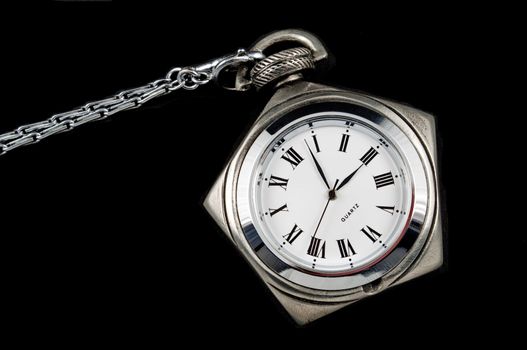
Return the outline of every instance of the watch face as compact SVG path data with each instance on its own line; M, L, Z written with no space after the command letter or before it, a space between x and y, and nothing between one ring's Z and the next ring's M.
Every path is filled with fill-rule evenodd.
M357 119L329 112L322 112L293 125L275 139L263 155L253 179L253 213L258 219L258 227L264 241L273 252L287 263L319 274L345 274L360 270L372 265L393 248L405 230L410 206L411 188L405 164L394 146L382 131Z
M251 169L243 174L248 177L242 186L246 203L244 233L250 245L264 263L287 278L292 276L292 271L321 278L330 278L362 274L360 278L367 279L365 271L385 273L403 256L417 233L410 226L415 204L413 173L404 150L408 149L408 138L392 123L380 114L359 106L340 108L335 104L323 104L313 108L303 108L281 118L266 129L255 142L248 155Z

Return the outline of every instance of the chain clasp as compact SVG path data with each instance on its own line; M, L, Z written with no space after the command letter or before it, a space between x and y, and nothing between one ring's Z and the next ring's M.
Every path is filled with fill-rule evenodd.
M238 49L236 53L227 55L224 56L194 67L197 72L209 74L212 80L222 87L228 90L239 91L245 91L249 89L251 85L251 81L248 81L244 84L235 84L235 79L239 69L243 67L254 66L256 63L265 58L265 55L259 51L247 51L244 49ZM231 75L231 81L227 80L227 75Z

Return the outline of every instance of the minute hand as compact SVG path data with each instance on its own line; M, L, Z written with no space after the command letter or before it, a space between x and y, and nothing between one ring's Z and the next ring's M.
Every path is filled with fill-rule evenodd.
M336 189L337 190L338 190L348 183L359 170L364 164L361 164L358 168L345 178L344 178L342 182Z
M311 150L306 140L304 140L309 151L314 161L316 167L321 177L328 189L330 189L330 187L326 177L322 169L315 156Z

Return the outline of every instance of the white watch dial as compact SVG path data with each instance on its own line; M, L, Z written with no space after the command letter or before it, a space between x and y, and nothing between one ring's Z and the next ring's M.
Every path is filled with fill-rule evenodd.
M314 274L327 275L341 275L352 274L370 267L386 256L399 241L406 229L411 209L411 181L403 159L392 142L378 128L360 119L347 118L329 113L311 119L300 121L275 138L261 157L253 179L252 210L256 226L265 245L278 257L287 264Z

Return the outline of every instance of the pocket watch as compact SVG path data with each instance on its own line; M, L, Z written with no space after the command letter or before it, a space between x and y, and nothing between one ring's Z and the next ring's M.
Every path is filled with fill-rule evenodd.
M150 83L51 117L46 120L26 125L0 135L0 155L87 123L107 118L119 112L139 107L151 100L178 90L193 90L212 81L232 90L265 89L274 93L220 174L204 201L204 206L237 249L295 321L299 324L308 323L354 302L428 273L441 266L443 254L440 209L438 190L435 120L433 116L409 106L366 94L312 82L307 79L312 72L322 72L329 67L328 52L320 40L312 34L301 30L283 30L266 35L251 47L198 65L173 68L162 78Z
M434 117L409 106L345 89L305 81L301 72L312 69L327 60L327 51L317 38L306 32L289 30L273 33L258 41L251 50L265 53L277 43L289 42L293 47L270 55L255 65L250 72L251 82L258 87L275 86L276 91L256 120L220 175L204 202L204 206L297 324L305 324L359 300L437 269L442 263L442 242L436 167L437 161Z

